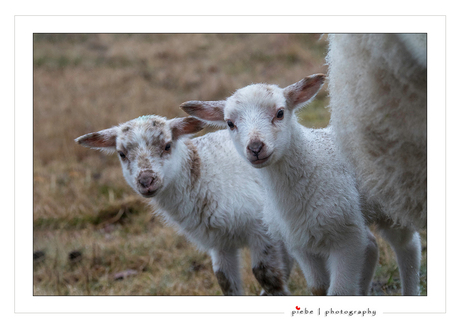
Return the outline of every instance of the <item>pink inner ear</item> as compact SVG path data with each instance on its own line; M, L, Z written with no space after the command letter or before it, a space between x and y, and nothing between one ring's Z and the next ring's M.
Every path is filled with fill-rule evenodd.
M291 108L294 108L301 104L306 102L315 96L315 95L323 85L325 78L325 74L316 74L305 78L298 82L285 88L284 94Z
M184 103L180 106L184 111L190 115L194 116L207 121L223 121L224 117L223 110L225 106L225 101L190 101Z
M197 119L192 117L188 117L184 119L183 132L185 134L190 134L195 133L203 129L205 125L203 121Z
M193 134L203 129L205 125L205 123L198 119L191 117L188 117L180 119L176 119L173 123L171 127L173 138L176 139L182 135L189 134Z
M116 135L114 134L95 132L97 133L92 133L87 135L83 138L78 140L78 143L84 145L91 147L98 148L102 148L115 147L116 145Z

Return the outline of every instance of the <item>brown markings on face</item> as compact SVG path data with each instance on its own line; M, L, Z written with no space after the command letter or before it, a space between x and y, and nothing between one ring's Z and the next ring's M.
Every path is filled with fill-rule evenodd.
M273 87L269 85L265 85L264 88L265 86L265 90L268 96L272 96L274 94Z
M132 125L130 123L126 123L121 129L121 132L118 137L117 142L117 150L122 152L127 156L130 151L136 146L129 142L131 138L133 133L132 129Z
M165 123L161 121L153 119L152 118L151 125L153 127L164 127L165 125Z
M133 132L132 131L132 123L130 122L128 122L124 124L123 125L121 128L121 133L119 134L119 138L123 141L129 141L129 140L131 137Z
M126 156L125 162L131 175L133 174L132 163L136 161L138 168L145 169L151 169L150 156L154 154L159 155L163 153L168 138L168 134L164 129L166 121L159 118L152 117L146 120L141 120L135 119L120 126L121 132L117 140L117 150L123 152ZM141 138L146 140L148 154L141 150L135 141L140 137L136 137L136 134L142 134Z
M151 168L150 167L150 162L148 158L148 157L142 155L138 157L137 162L138 168L147 169Z
M236 293L235 289L234 288L231 283L226 276L222 271L218 271L214 273L216 277L219 285L224 295L232 295Z
M132 168L130 158L127 156L129 156L128 151L121 143L118 143L117 152L121 152L126 156L123 158L120 156L122 163L126 164L127 168L132 176Z
M127 163L127 168L131 176L132 175L133 175L131 163L129 160Z
M129 151L129 145L126 145L126 141L129 140L130 132L131 128L129 125L125 125L121 130L121 135L120 133L117 139L117 152L121 152L125 155L125 159L121 159L124 164L126 164L127 168L131 175L132 175L132 164L130 160L131 155Z

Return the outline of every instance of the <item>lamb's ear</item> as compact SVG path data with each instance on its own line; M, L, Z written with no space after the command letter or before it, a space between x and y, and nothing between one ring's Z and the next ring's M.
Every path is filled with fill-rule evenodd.
M325 80L325 74L315 74L307 77L283 89L283 93L286 99L288 108L293 110L301 106L306 104L308 101L312 100L317 93L321 88Z
M117 132L115 128L110 128L108 129L102 130L98 132L89 133L79 137L75 139L75 142L86 147L111 152L115 151L116 143Z
M170 126L172 134L174 140L178 139L180 136L192 134L196 133L200 131L204 128L206 124L202 121L193 117L186 117L184 118L175 118L170 121Z
M180 105L181 109L190 115L204 121L209 124L219 127L226 127L226 123L224 120L224 108L227 101L189 101Z

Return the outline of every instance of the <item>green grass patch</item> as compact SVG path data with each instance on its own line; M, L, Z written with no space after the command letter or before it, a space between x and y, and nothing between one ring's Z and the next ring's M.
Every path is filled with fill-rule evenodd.
M325 97L318 97L302 109L298 110L297 114L299 123L307 127L312 128L322 128L326 127L329 123L330 119L330 115L329 111L325 110L329 103L329 99Z

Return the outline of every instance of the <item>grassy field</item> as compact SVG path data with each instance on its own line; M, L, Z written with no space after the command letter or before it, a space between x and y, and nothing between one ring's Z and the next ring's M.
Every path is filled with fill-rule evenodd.
M251 83L264 82L286 86L314 73L327 73L324 58L326 51L326 39L314 34L171 34L35 34L34 40L34 295L222 295L214 276L209 257L198 251L184 238L152 214L145 201L134 193L125 182L116 156L108 155L76 145L73 140L81 135L109 127L145 114L158 114L170 118L186 115L178 107L182 102L195 99L214 100L225 98L237 89ZM374 295L400 295L399 275L393 253L384 241L379 238L380 258L372 289ZM315 101L299 114L300 122L309 127L325 127L329 120L327 91L324 86ZM242 259L242 270L246 294L259 294L261 289L251 274L249 254L245 249ZM303 295L311 293L297 265L288 284L292 294ZM426 294L426 234L422 231L423 259L421 274L422 294Z

